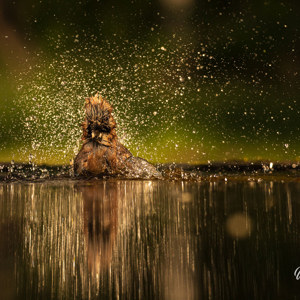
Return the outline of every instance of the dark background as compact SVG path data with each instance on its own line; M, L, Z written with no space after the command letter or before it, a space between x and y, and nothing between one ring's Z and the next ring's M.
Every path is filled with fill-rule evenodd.
M38 162L55 163L66 163L73 157L78 148L81 133L79 127L82 118L84 97L99 91L114 105L120 138L134 153L155 162L176 162L199 163L210 161L246 160L299 161L299 109L299 3L295 1L210 1L180 0L140 1L51 1L23 0L15 1L1 0L0 8L0 161L15 159L27 162L30 156Z

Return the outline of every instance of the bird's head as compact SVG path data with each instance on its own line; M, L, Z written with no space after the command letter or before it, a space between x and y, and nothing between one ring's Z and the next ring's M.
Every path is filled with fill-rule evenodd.
M87 98L85 101L85 106L86 116L85 120L83 124L83 139L92 139L101 142L103 139L103 143L109 138L110 140L116 136L115 131L116 123L112 115L112 108L110 104L105 100L98 93L93 97Z

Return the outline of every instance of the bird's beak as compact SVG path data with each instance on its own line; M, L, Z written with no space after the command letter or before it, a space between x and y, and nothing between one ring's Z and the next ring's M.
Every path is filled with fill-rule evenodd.
M100 138L101 140L102 136L102 132L101 134L98 130L93 130L92 133L92 139L96 138Z

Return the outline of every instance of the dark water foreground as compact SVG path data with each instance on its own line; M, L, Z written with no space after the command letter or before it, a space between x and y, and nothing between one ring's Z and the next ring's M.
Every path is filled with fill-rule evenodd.
M210 174L197 181L179 180L179 173L176 180L82 180L66 179L38 182L28 181L0 183L0 299L176 299L299 299L300 283L294 276L295 269L300 266L300 184L297 172L291 171L287 176L270 174L266 177L250 175L246 178L244 172L230 176L218 173L219 180L205 180L205 178L216 178Z

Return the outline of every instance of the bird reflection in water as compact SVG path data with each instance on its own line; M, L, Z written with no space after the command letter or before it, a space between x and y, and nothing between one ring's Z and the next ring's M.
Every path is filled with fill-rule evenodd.
M83 199L84 221L84 241L87 253L88 268L92 276L97 275L102 271L108 268L111 263L113 250L117 233L118 211L118 194L117 183L111 182L97 185L90 185L80 186L79 190L81 191Z

